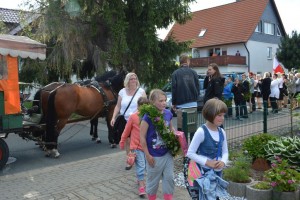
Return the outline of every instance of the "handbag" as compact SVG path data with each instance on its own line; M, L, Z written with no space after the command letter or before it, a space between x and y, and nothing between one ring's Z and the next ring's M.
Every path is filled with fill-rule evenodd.
M139 89L139 87L135 92L128 105L125 110L123 114L118 116L115 121L113 128L114 135L115 139L115 141L119 141L124 130L127 122L124 116L130 105L134 97Z
M127 164L131 166L133 166L135 162L136 156L136 152L132 150L127 154Z
M184 155L185 157L188 149L188 146L186 138L184 132L180 131L176 131L175 136L176 134L176 137L180 144L180 146Z

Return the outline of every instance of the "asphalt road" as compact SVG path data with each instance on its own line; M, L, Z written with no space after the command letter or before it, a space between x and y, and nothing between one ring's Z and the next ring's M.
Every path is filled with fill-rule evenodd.
M9 161L15 161L11 163L6 165L0 174L0 175L9 175L34 169L42 168L48 166L52 166L70 162L79 160L117 152L121 151L119 148L111 149L108 140L108 134L106 125L104 124L104 120L99 120L98 131L99 136L101 139L102 143L98 144L91 140L91 136L89 135L90 127L89 121L85 121L71 124L69 124L63 129L61 134L58 139L59 145L58 149L61 155L59 158L53 158L45 157L45 153L41 149L39 146L35 145L35 141L27 141L23 139L18 135L11 132L5 140L9 147L10 155ZM125 155L124 157L124 163L125 161Z

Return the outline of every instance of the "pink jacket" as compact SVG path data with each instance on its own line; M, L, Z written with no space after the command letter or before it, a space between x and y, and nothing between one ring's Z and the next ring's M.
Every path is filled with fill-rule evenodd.
M124 144L127 138L130 137L130 149L137 149L142 150L142 148L140 142L140 119L138 115L140 113L136 112L132 114L131 114L127 122L124 130L122 134L120 143L119 144L121 149L124 149Z

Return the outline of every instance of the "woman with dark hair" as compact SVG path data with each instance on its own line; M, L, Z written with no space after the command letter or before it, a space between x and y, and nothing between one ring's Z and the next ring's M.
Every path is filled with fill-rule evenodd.
M204 89L206 89L204 99L204 103L210 99L215 98L221 99L224 87L225 77L224 79L220 72L217 64L216 63L212 63L208 65L207 75L204 81Z

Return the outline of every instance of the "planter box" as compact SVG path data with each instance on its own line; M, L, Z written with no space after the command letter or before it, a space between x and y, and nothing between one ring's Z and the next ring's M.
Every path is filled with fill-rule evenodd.
M229 194L233 196L240 197L246 197L246 186L252 183L254 181L252 181L249 183L238 183L230 181L229 182L228 180L229 184L227 189Z
M272 188L266 190L256 189L250 186L252 186L259 182L257 181L255 181L250 184L246 186L246 196L247 200L272 200Z
M299 188L297 191L293 192L282 192L274 191L273 189L273 200L298 200L300 199L299 195L300 197L299 190L300 192Z

